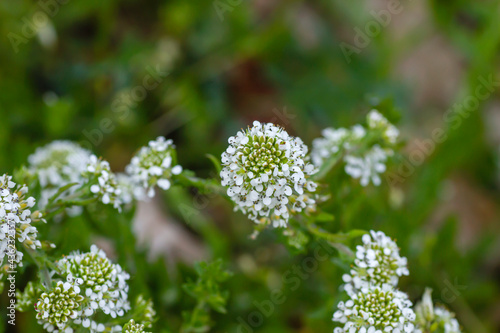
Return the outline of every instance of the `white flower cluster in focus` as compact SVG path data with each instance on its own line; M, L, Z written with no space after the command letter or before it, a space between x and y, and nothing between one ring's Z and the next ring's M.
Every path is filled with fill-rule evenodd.
M30 223L41 220L41 215L38 211L32 213L30 209L35 205L35 199L32 197L26 197L29 188L25 185L21 186L12 181L12 177L5 174L0 177L0 266L4 265L8 256L10 265L17 264L22 266L22 261L23 253L17 250L15 244L15 240L33 249L40 248L42 243L37 239L37 229ZM11 267L12 271L16 268Z
M412 304L405 293L396 289L400 276L409 275L406 258L400 257L398 248L395 242L381 232L372 231L362 237L363 245L357 247L354 265L349 274L344 274L343 279L346 283L344 287L349 297L349 301L338 303L338 309L333 316L333 321L341 323L342 327L335 328L334 333L375 333L390 332L395 333L414 332L416 315L411 308Z
M41 294L39 301L35 307L37 313L36 317L40 323L47 332L60 333L73 333L74 331L71 325L71 321L79 317L84 297L80 295L80 288L76 285L72 285L71 283L59 281L55 287L50 291Z
M91 155L88 162L86 169L83 173L86 182L90 182L91 186L90 191L101 199L102 203L111 205L120 211L122 204L121 197L122 199L122 189L118 184L115 174L111 170L108 162L98 158L94 155Z
M181 165L174 165L175 148L173 144L172 140L167 140L161 136L155 140L151 140L147 146L141 148L137 154L132 159L130 163L126 168L126 172L134 185L134 195L137 199L142 200L154 197L156 184L162 189L166 190L170 188L172 175L179 175L182 171Z
M28 169L32 174L36 175L40 184L42 191L38 202L38 206L43 209L51 197L56 193L59 188L71 183L83 183L82 174L86 169L91 153L91 152L70 141L61 141L57 140L37 149L33 154L28 157L29 166ZM78 215L81 211L81 207L76 206L67 210L69 215ZM66 191L65 196L71 195L75 190L75 186Z
M349 294L357 292L363 288L373 286L388 284L394 287L398 285L399 277L409 275L409 271L407 267L407 259L400 256L398 246L391 238L386 236L383 232L371 230L369 234L365 234L362 238L363 245L357 246L356 257L354 265L349 274L344 274L343 279L346 283L345 288Z
M411 308L412 304L405 293L396 290L388 285L365 288L357 293L352 295L348 301L338 303L338 310L334 313L333 320L342 323L343 327L338 327L334 329L334 333L351 333L355 332L364 333L374 333L391 332L393 333L414 332L414 326L415 314Z
M394 154L392 147L396 144L399 133L398 129L394 126L376 110L372 110L367 116L367 127L358 124L349 129L343 128L327 128L322 131L322 137L313 140L313 148L311 152L311 158L315 166L320 168L330 157L343 158L345 163L345 172L352 177L360 180L361 186L366 186L371 182L377 186L381 184L380 174L386 172L386 162L388 158Z
M96 246L92 245L90 252L84 253L75 252L61 259L57 264L61 271L62 276L70 281L80 281L80 287L85 298L83 302L83 316L74 323L81 322L82 326L87 328L91 326L92 322L89 318L97 311L101 310L104 314L109 315L114 318L123 316L130 308L128 300L128 292L129 288L127 282L130 277L128 273L122 270L121 266L113 263L109 260L104 252Z
M421 302L417 303L415 307L417 330L416 328L415 333L436 333L440 332L449 333L462 333L460 326L453 313L441 306L434 306L432 299L432 290L428 288L425 291Z
M311 175L317 171L307 159L308 148L300 138L290 136L285 130L271 123L263 124L255 120L253 127L240 131L235 136L228 138L229 146L222 155L222 169L220 174L222 181L222 185L227 187L227 193L236 204L235 210L240 210L256 223L271 224L275 227L285 227L291 214L305 210L314 210L316 203L313 195L318 185L309 179Z

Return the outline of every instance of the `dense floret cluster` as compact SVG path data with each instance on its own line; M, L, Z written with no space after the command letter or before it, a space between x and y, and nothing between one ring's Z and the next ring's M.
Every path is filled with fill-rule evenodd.
M12 181L12 177L4 174L0 178L0 262L1 266L5 265L7 256L12 270L15 270L15 265L22 265L23 253L16 247L16 242L20 243L33 250L41 247L41 243L37 238L37 228L31 225L32 222L40 221L42 216L38 211L32 213L31 208L35 206L35 198L27 196L28 191L28 187L24 185L19 185Z
M164 190L170 189L172 176L180 174L183 168L179 165L175 165L175 148L172 141L160 136L155 140L151 140L147 146L141 148L137 154L132 159L130 163L126 168L127 173L134 185L134 195L137 199L142 200L154 197L155 193L155 185Z
M285 130L270 123L265 124L255 121L252 127L239 132L228 140L229 146L222 155L222 162L223 168L220 174L222 181L222 185L227 187L227 194L236 204L235 209L240 210L257 223L271 224L275 227L285 227L291 214L305 210L315 210L315 204L314 193L318 185L309 178L316 170L307 158L308 148L300 138L290 136Z

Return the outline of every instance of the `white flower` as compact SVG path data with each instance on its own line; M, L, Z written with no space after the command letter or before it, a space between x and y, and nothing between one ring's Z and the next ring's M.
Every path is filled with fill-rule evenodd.
M136 323L132 318L123 328L123 333L149 333L144 331L145 327L145 326L139 323Z
M173 165L175 153L174 152L174 146L172 140L167 140L161 136L154 140L150 141L147 147L142 147L136 155L132 159L130 163L126 168L126 172L131 179L133 184L135 184L134 195L137 199L142 200L149 198L154 197L155 193L154 187L158 185L161 189L166 190L170 188L172 175L179 175L182 171L181 165Z
M36 317L38 321L48 332L61 333L73 332L71 326L72 320L78 318L81 312L82 303L84 298L79 293L79 288L71 283L59 281L55 287L49 292L42 293L35 308L37 313Z
M285 130L271 123L265 124L255 121L253 127L240 131L235 136L228 138L229 146L221 156L223 169L220 174L222 181L222 185L227 187L227 194L236 204L235 209L240 210L256 223L271 223L275 227L285 227L287 223L291 213L315 209L315 201L312 196L318 186L308 178L316 171L313 165L307 161L306 155L309 150L300 138L289 136Z
M392 151L388 152L382 149L379 145L375 145L363 156L357 156L349 154L345 156L345 172L355 179L360 179L361 186L367 186L371 182L377 186L381 184L381 179L379 175L386 171L386 167L385 163L389 154L392 154Z
M350 134L349 130L342 128L337 129L331 128L327 128L322 131L323 137L318 138L312 141L313 148L311 152L311 159L315 166L320 167L323 163L327 159L331 156L340 152L342 148Z
M50 198L56 193L59 188L71 183L83 183L82 172L86 171L86 166L92 153L71 141L54 141L45 146L37 148L35 152L27 158L29 163L28 169L31 173L36 175L42 189L41 195L38 204L40 208L44 208ZM78 215L81 211L81 207L76 206L67 210L68 214L73 216ZM74 193L76 186L67 190L63 195L63 197Z
M37 228L31 225L32 220L37 221L41 220L41 214L37 212L32 213L30 209L35 205L35 198L26 196L28 189L25 185L21 186L12 181L12 177L4 174L0 178L0 265L4 266L4 259L9 255L9 261L18 264L22 267L22 261L23 253L17 250L15 244L16 240L33 249L40 248L42 243L37 239Z
M353 294L349 300L338 304L338 309L333 316L333 321L341 323L342 327L335 328L334 333L374 333L391 332L393 333L414 332L415 326L414 327L415 314L411 308L412 304L405 293L401 292L386 284L382 286L364 288L356 294Z
M393 125L381 114L376 110L371 110L367 117L367 122L370 129L382 129L384 137L388 142L393 144L397 141L399 134L399 130Z
M119 200L124 204L129 204L133 201L134 197L134 184L132 180L127 174L123 173L117 173L116 175L116 179L119 190Z
M367 117L367 127L358 124L353 126L349 129L341 128L337 129L327 128L322 131L322 137L313 140L313 148L311 152L311 157L315 166L319 168L328 160L332 157L344 158L345 163L345 172L353 178L358 179L363 186L367 186L371 182L377 186L381 184L381 180L380 175L386 171L386 162L389 156L394 155L393 147L397 140L399 133L398 129L394 126L376 110L372 110Z
M111 170L108 162L102 159L98 159L95 155L91 155L87 165L86 170L83 174L86 182L91 183L90 191L99 197L104 204L111 204L120 211L122 203L121 199L121 189L118 185L115 174Z
M461 333L460 326L453 313L441 306L434 306L431 294L432 290L427 287L421 301L415 305L416 321L416 333L429 332L459 333Z
M92 245L90 252L84 253L75 252L61 259L57 264L61 271L62 276L71 281L79 281L80 287L85 298L83 302L82 318L92 316L98 309L114 318L123 316L130 308L128 300L128 286L127 281L130 277L128 273L122 270L121 266L117 264L113 264L107 257L105 253L96 246ZM88 324L91 325L89 321L83 320L82 325Z
M396 243L382 232L373 230L366 234L362 237L363 245L357 247L354 265L349 274L344 274L343 279L346 283L345 290L350 294L356 293L363 288L371 286L380 286L388 284L394 287L398 285L399 277L409 275L409 271L407 267L407 259L400 256L398 247Z

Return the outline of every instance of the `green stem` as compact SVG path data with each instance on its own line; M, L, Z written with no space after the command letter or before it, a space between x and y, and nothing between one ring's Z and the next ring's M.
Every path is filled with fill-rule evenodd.
M40 256L36 251L27 246L23 244L24 247L26 251L33 261L34 261L38 268L40 273L41 280L44 285L47 289L50 289L52 282L47 266L45 263L46 260L39 260Z

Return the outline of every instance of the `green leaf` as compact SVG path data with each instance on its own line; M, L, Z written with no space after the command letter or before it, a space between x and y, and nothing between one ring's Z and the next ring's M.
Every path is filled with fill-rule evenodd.
M220 159L217 158L211 154L206 154L206 156L213 164L216 169L218 174L220 174L222 167L220 163Z

